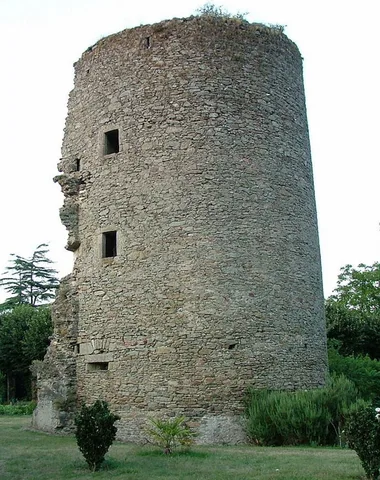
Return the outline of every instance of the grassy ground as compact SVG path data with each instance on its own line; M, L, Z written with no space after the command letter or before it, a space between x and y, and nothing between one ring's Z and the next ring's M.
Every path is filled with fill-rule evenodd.
M320 448L256 447L248 446L226 447L194 447L191 452L166 456L153 447L144 447L128 444L115 443L111 448L101 471L94 473L89 472L73 437L61 437L28 430L31 421L30 417L11 417L1 416L0 421L0 480L37 480L83 479L164 480L324 480L358 480L365 477L355 452L348 450Z

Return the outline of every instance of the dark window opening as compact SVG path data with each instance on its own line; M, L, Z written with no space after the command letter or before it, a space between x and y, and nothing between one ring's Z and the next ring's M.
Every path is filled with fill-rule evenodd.
M109 363L107 362L95 362L91 363L88 363L87 366L87 370L90 372L99 371L103 371L108 370Z
M232 343L228 345L228 349L231 350L235 349L237 345L237 343Z
M80 160L78 157L76 160L76 166L75 164L76 171L80 171Z
M80 345L78 342L76 345L76 353L79 354L80 352Z
M117 253L117 232L115 231L111 231L107 232L104 232L103 235L102 254L103 258L105 258L116 257Z
M106 132L105 133L104 154L106 155L116 153L120 152L119 151L119 131L120 130L117 129Z
M145 46L148 50L149 49L151 45L151 41L150 36L149 36L145 38Z

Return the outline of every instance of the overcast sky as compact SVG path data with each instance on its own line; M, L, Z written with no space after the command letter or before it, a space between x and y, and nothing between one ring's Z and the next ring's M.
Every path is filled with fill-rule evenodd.
M67 234L59 219L58 212L63 200L59 186L52 183L60 155L68 94L73 85L73 64L87 48L103 36L137 25L157 22L168 18L189 16L206 2L195 0L146 0L139 2L127 0L0 0L0 40L1 50L0 101L0 216L1 220L0 253L0 274L4 269L12 252L29 257L39 243L49 243L51 256L61 277L72 270L72 254L64 250ZM225 0L214 4L222 5L231 12L248 12L248 21L286 25L285 33L297 44L304 58L304 72L318 211L325 295L329 295L335 286L340 267L346 264L371 263L379 260L380 239L379 184L380 168L378 138L380 134L379 48L377 0L323 0L313 1L301 0Z

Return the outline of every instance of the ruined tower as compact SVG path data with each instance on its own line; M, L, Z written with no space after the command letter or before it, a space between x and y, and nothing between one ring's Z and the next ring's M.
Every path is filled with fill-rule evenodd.
M75 86L70 95L58 180L66 197L60 215L69 232L68 249L76 253L73 274L63 281L54 309L55 333L44 363L38 371L39 401L34 420L36 426L48 430L71 428L73 408L80 403L104 399L121 418L117 431L121 439L140 440L146 418L185 414L199 430L199 442L238 441L244 439L240 421L246 387L289 389L320 387L325 382L326 360L322 283L314 191L300 52L280 29L230 19L204 16L173 20L126 30L101 40L85 52L75 66Z

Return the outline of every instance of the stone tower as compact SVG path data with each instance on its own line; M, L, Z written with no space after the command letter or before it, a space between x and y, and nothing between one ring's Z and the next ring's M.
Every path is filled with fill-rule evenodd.
M199 431L199 442L235 442L243 439L240 417L246 387L285 389L312 388L325 384L326 357L321 270L313 181L300 52L279 29L230 19L203 16L172 20L127 30L101 40L85 52L75 66L75 86L70 95L58 180L66 197L60 215L69 232L68 249L76 253L73 274L64 280L54 307L55 332L45 360L38 372L39 401L34 420L36 427L48 430L69 430L75 405L102 398L122 417L118 427L119 439L139 440L147 417L188 416Z

